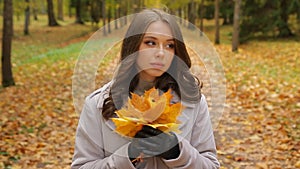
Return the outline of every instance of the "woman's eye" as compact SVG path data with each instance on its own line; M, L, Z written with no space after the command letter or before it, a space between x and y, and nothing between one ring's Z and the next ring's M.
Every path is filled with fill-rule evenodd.
M154 46L155 44L155 42L153 41L145 41L145 45L146 44L150 46Z
M174 44L167 44L167 48L174 49Z

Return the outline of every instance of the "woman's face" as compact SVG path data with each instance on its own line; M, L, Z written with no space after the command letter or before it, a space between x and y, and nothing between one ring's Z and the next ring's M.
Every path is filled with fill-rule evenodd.
M150 24L146 31L139 48L137 59L137 65L139 72L140 70L139 76L142 80L151 82L155 80L155 78L160 76L167 71L171 64L174 56L175 51L174 47L175 47L174 43L175 43L171 30L168 24L161 21L157 21Z

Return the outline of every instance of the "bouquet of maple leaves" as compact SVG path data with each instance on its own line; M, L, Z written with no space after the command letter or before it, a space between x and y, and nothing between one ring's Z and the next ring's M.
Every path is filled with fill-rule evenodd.
M115 131L120 135L130 137L134 137L136 133L142 129L143 125L147 125L160 130L167 133L172 131L175 132L180 132L178 128L180 122L176 119L181 113L183 107L180 102L173 104L170 103L172 96L170 88L167 92L160 95L158 89L152 88L146 91L145 91L144 95L140 96L134 93L131 93L132 98L128 98L128 102L124 105L122 109L116 111L118 118L111 118L116 127Z

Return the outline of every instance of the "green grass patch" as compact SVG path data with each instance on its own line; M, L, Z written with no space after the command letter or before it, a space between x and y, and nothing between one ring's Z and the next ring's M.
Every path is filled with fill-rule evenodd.
M52 63L60 60L62 61L73 60L77 58L84 44L84 42L80 42L78 43L72 44L67 46L63 48L52 49L47 52L37 55L30 57L27 59L22 60L19 64L26 64L44 62L46 59L47 61Z

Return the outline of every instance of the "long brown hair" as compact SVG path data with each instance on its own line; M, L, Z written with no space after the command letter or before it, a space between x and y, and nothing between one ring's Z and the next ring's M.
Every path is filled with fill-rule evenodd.
M135 65L138 50L146 30L150 24L156 21L162 21L168 24L172 31L175 43L175 56L168 70L162 75L155 80L154 87L165 92L169 89L171 89L183 100L189 102L196 102L200 100L201 94L200 95L199 81L190 73L189 69L191 66L191 60L183 40L182 34L175 18L162 10L156 9L146 9L135 15L122 42L120 64L119 68L115 77L109 93L109 97L104 100L102 112L103 117L107 120L115 115L114 111L121 108L131 92L133 92L138 83L138 72Z

